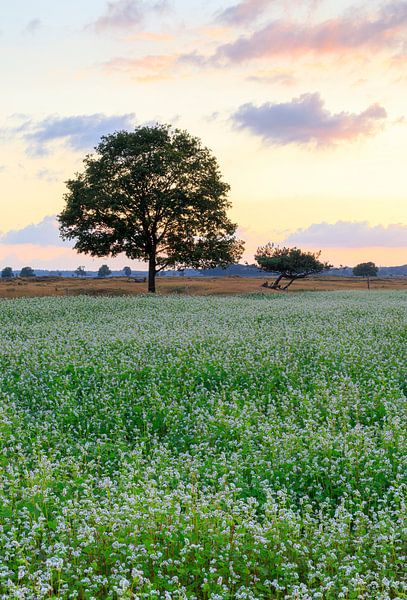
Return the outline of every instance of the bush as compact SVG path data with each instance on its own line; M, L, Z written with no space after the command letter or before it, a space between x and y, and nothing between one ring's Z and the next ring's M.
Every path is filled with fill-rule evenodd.
M32 267L26 266L27 267L23 267L20 272L20 277L24 277L22 278L29 277L35 277L35 273Z

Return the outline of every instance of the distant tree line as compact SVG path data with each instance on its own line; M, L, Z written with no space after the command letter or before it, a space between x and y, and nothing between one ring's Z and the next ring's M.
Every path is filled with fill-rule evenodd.
M36 276L35 272L33 268L29 266L26 266L21 269L19 273L19 277L26 278L30 277L34 277ZM4 279L10 279L14 277L14 273L12 267L4 267L1 272L1 278Z
M28 266L24 267L18 272L15 273L11 267L7 266L2 269L1 274L1 279L11 279L18 275L20 277L35 277L36 274L33 268ZM108 265L102 264L98 271L97 276L102 278L111 276L112 272ZM80 266L75 269L74 274L77 277L87 277L87 273L84 266ZM132 271L129 266L125 266L122 270L123 275L127 277L131 277ZM54 276L59 277L63 276L62 275L61 271L55 271L50 273Z

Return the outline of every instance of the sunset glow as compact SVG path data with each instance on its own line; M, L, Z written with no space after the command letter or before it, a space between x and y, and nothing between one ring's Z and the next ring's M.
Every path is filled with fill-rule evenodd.
M0 44L4 63L0 119L0 263L18 268L28 263L37 268L96 268L102 261L80 256L58 238L55 216L64 206L65 180L81 169L82 160L104 134L146 123L167 122L200 137L218 158L225 180L231 184L232 216L246 245L245 260L252 261L256 247L270 241L322 251L323 258L338 266L371 260L380 265L407 264L407 119L405 101L407 97L407 1L299 0L291 3L284 0L209 0L205 3L183 0L94 0L65 2L16 0L2 7ZM110 266L120 268L130 261L121 257L109 261Z

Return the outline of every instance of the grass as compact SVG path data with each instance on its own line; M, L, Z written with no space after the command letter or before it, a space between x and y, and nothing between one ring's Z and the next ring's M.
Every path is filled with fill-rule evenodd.
M58 278L48 277L38 277L8 280L0 280L0 298L89 295L94 296L107 295L111 296L130 295L144 295L147 291L147 283L135 283L133 279L119 277L103 279ZM174 278L157 278L157 285L158 293L164 295L230 295L255 293L262 289L261 285L268 278L264 277L247 278L235 277L197 278L178 277ZM289 293L300 291L330 291L353 290L366 290L367 286L366 280L362 278L328 277L323 276L296 281L290 288ZM407 278L371 279L371 286L373 290L407 290ZM270 295L277 292L266 290Z
M406 493L407 295L402 291L263 294L231 297L41 298L1 301L0 308L2 339L0 350L0 598L84 598L308 599L407 598L405 509Z

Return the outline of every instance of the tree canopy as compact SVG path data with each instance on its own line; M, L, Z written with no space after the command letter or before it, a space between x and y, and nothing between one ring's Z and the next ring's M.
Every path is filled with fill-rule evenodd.
M377 277L378 273L378 268L374 262L368 261L370 262L361 263L357 264L353 269L353 275L361 277L367 278L367 284L369 290L370 288L370 277Z
M26 266L22 268L19 275L21 276L19 277L35 277L35 273L32 267L28 266Z
M75 272L76 277L86 277L87 274L84 266L78 266Z
M102 264L98 271L98 277L102 278L109 277L111 274L111 269L106 264Z
M12 278L13 276L13 272L12 267L4 267L1 272L1 278L6 279Z
M274 289L286 289L297 279L304 278L310 275L317 274L323 271L332 268L330 264L319 260L321 252L312 253L303 251L298 248L280 247L269 242L267 245L258 248L255 257L255 259L261 269L268 272L273 272L278 274L276 280L270 285L265 286ZM287 279L288 283L283 287L279 284L283 279Z
M363 263L360 263L356 265L353 269L353 275L357 276L366 277L376 277L378 274L378 268L375 264L374 262L367 262Z
M163 125L138 127L132 132L120 131L102 138L93 155L88 155L84 161L84 171L67 182L68 191L65 197L66 206L59 218L62 238L76 240L75 250L97 256L114 256L124 252L131 259L149 261L149 291L154 292L156 273L167 268L208 268L228 265L239 260L243 251L243 243L235 238L236 226L227 217L229 185L223 181L216 159L200 140L186 132Z

